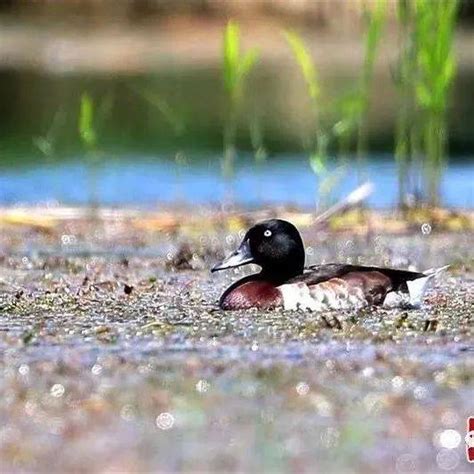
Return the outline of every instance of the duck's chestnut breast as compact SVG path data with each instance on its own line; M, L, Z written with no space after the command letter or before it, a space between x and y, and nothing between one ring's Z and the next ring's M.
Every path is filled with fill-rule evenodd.
M267 281L244 278L234 284L225 291L220 300L219 304L222 309L232 310L253 308L268 309L282 305L282 297L281 293L273 283Z

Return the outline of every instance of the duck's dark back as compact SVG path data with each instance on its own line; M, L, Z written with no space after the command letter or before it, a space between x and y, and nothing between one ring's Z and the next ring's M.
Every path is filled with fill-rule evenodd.
M340 278L348 274L366 274L370 273L375 276L375 272L389 278L391 285L391 290L398 291L407 291L406 282L423 277L423 273L387 268L371 266L363 266L347 264L326 264L322 265L316 265L307 267L302 275L293 278L287 283L296 283L301 282L311 286L334 278Z

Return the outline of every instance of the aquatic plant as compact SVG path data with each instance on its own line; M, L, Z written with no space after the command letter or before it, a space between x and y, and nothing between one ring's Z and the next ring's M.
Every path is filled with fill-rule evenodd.
M78 127L81 140L87 152L91 153L95 153L97 149L97 137L93 126L94 112L94 105L92 100L88 93L83 93L81 97L80 106Z
M372 8L368 9L364 12L365 22L366 26L364 36L364 58L361 76L358 89L353 98L352 108L349 112L354 116L353 120L357 122L357 150L359 177L361 173L362 162L367 154L367 119L370 103L370 93L372 89L375 61L383 30L386 18L386 0L378 0Z
M312 149L309 156L309 163L313 171L318 178L318 187L319 201L323 198L323 181L327 178L328 172L327 164L328 160L328 146L330 138L329 133L324 127L322 118L324 111L321 101L321 88L316 66L308 49L300 35L293 31L286 30L284 33L285 38L292 51L292 53L305 81L307 91L311 106L313 124L314 138L311 145Z
M51 165L58 157L58 151L59 131L63 128L65 121L65 111L63 108L59 108L54 115L50 127L44 135L33 137L33 144L43 156L48 164ZM54 183L54 187L56 187L56 183ZM56 198L58 197L55 192Z
M412 182L413 176L413 160L417 157L416 148L417 148L414 131L416 122L414 121L415 109L414 93L416 65L415 44L411 30L414 12L413 3L406 0L399 0L397 6L397 14L399 26L398 37L398 45L399 53L398 68L393 76L393 80L398 92L399 102L395 133L395 157L398 168L398 197L399 207L406 204L408 193L415 194L416 183Z
M59 132L60 128L64 125L65 114L64 109L60 108L54 114L50 127L44 135L33 137L33 144L41 153L49 163L53 162L57 155L58 149L57 151L58 146Z
M224 136L224 154L222 162L223 173L225 177L232 177L234 169L236 132L237 128L237 119L244 92L244 84L248 75L255 65L259 56L258 50L254 47L242 55L240 41L240 26L234 21L230 20L225 27L223 38L222 63L223 73L223 83L227 98L227 116L225 121Z
M386 16L386 0L378 0L374 6L365 12L364 59L361 76L355 89L347 93L342 97L338 97L329 102L321 93L322 88L318 77L317 70L310 53L300 36L294 32L286 31L285 36L304 78L312 107L314 120L315 140L313 151L310 155L310 164L313 171L318 177L319 182L319 201L326 199L345 173L345 163L355 134L357 151L359 178L361 174L362 161L367 152L367 118L370 102L370 93L372 89L374 65ZM337 160L339 165L334 172L329 172L328 165L328 148L336 141L338 151Z
M422 135L422 141L425 155L427 160L425 169L427 182L426 187L427 197L430 204L434 205L438 204L441 171L446 159L446 138L447 134L446 117L449 93L455 76L456 64L453 48L453 40L457 14L458 0L416 0L415 40L417 42L416 53L417 63L416 102L423 116Z
M112 90L107 93L98 101L94 101L87 91L81 94L78 116L78 133L85 155L87 162L88 174L89 202L92 208L97 207L98 201L98 182L97 180L98 168L104 157L104 152L99 146L99 140L101 130L103 130L107 118L111 112L114 104L115 96L114 91Z
M338 143L339 157L347 157L352 145L355 145L357 158L359 179L361 182L363 173L363 166L368 150L367 121L370 105L371 94L373 87L374 67L386 18L386 0L379 0L364 11L364 57L360 76L354 89L346 93L341 98L336 99L335 110L338 119L334 125L332 132Z
M87 160L89 173L88 181L89 187L89 199L91 207L95 207L97 204L98 195L97 178L97 168L99 160L99 152L97 144L97 137L94 120L95 105L92 99L88 93L84 92L81 96L78 118L78 130L80 139L84 148L85 154Z
M183 118L170 104L163 95L152 89L138 86L131 86L130 89L139 96L147 103L158 110L166 122L170 127L176 137L181 137L184 133L186 129L186 124Z
M144 100L148 104L159 111L164 120L171 129L176 140L180 141L186 132L187 124L184 118L175 108L171 106L168 100L161 94L155 90L148 88L133 85L129 88ZM188 159L184 151L180 148L174 153L174 159L176 166L176 175L177 179L176 192L176 200L181 199L183 193L182 186L182 173L188 162Z
M262 126L261 121L256 113L250 123L249 129L250 133L250 137L254 155L254 158L257 165L261 165L267 158L267 152L264 143Z
M347 136L347 132L354 122L348 111L352 113L352 109L342 106L350 103L337 100L331 103L327 99L323 100L321 92L322 88L316 66L308 49L300 35L295 32L286 30L284 34L304 79L311 106L314 136L311 140L309 159L310 167L318 179L318 192L317 205L323 207L328 204L332 191L345 174L345 167L342 154L338 156L338 165L335 170L331 171L328 165L329 158L328 149L333 140L338 140L341 145Z
M429 205L437 205L439 201L439 186L443 167L446 161L447 127L447 112L449 95L456 72L456 63L453 48L453 42L459 4L458 0L398 0L398 14L402 40L398 74L395 79L398 87L401 106L399 110L396 138L396 155L399 167L400 204L406 200L406 184L413 169L419 161L423 172L423 194Z

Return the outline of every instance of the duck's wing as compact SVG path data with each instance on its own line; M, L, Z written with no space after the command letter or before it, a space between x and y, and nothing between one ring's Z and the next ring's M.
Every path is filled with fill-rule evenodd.
M396 291L407 291L407 281L411 281L426 276L424 273L381 267L331 263L333 264L316 265L310 266L306 268L303 274L292 279L287 283L296 283L300 282L308 285L313 285L327 281L333 278L341 278L348 274L360 275L369 274L376 276L375 272L386 277L390 280L390 289Z
M279 287L283 296L284 308L293 309L297 306L310 309L335 309L383 304L388 293L401 292L405 295L410 289L406 283L421 278L427 278L424 274L415 272L379 267L344 264L327 264L308 267L304 273L290 280L286 284Z

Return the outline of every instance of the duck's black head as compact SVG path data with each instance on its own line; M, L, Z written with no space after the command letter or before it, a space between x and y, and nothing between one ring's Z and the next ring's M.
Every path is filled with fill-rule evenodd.
M242 242L237 250L212 269L214 271L237 267L250 263L254 263L262 267L262 276L273 281L284 281L303 272L305 257L304 245L301 237L295 226L289 222L278 219L271 219L257 224L248 230Z

